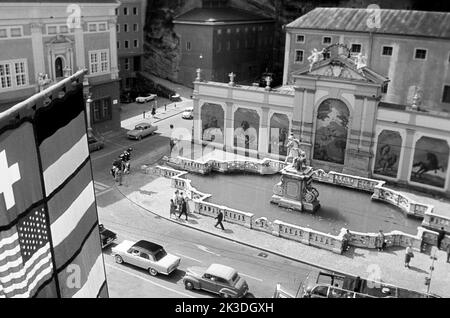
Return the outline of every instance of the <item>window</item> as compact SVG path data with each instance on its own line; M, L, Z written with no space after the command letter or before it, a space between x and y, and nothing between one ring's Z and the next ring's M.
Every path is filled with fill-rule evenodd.
M227 34L231 34L231 29L229 27L227 30Z
M445 85L444 88L442 102L445 103L450 103L450 85Z
M59 28L59 32L62 33L67 33L69 32L68 27L67 25L61 25Z
M120 25L118 24L116 24L116 32L119 33L120 33Z
M362 46L360 45L362 44L352 44L351 47L351 52L354 53L361 53Z
M330 59L330 51L327 51L323 53L323 57L326 61L326 59Z
M98 26L98 30L101 31L106 31L107 29L106 23L99 23Z
M389 46L383 46L382 49L382 55L385 56L392 56L393 51L393 47Z
M245 27L245 32L248 33L248 27Z
M186 44L186 50L189 51L191 50L191 42L187 41Z
M109 97L107 98L100 99L92 101L92 106L93 122L95 123L102 122L108 120L110 120L112 117L111 98Z
M263 27L261 26L260 25L258 29L260 30L258 31L263 31Z
M138 14L138 10L137 7L133 7L133 15L137 15Z
M236 45L236 49L240 49L240 42L241 41L237 40Z
M99 51L90 51L89 54L89 58L90 72L91 74L100 73L104 73L109 71L109 54L107 50L101 50Z
M382 94L386 94L388 90L388 83L384 83L381 88L381 92Z
M134 23L136 24L133 24L133 30L134 32L138 32L138 24Z
M4 89L13 88L24 86L28 84L28 76L27 72L26 59L21 59L23 60L5 61L0 62L0 89Z
M124 15L128 15L128 8L126 7L123 8Z
M7 36L7 29L5 28L1 28L0 31L0 38L6 38Z
M420 59L424 60L426 59L427 51L426 49L416 49L415 52L415 59Z
M129 68L129 61L130 63L129 58L125 58L124 61L124 66L125 70L129 70L130 66Z
M220 29L218 29L217 32L218 35L221 35L222 34L222 30Z
M48 26L47 30L47 34L56 34L57 32L57 26Z
M221 42L218 42L217 48L217 52L220 52L222 50L222 46Z
M126 40L124 42L124 48L129 48L129 42L130 41Z
M125 81L125 88L127 88L127 89L131 87L131 78L126 78Z
M128 24L124 24L123 26L124 28L124 32L128 32Z
M91 32L96 32L97 30L97 24L93 23L89 23L91 24L88 24L88 31Z
M118 9L116 7L115 12L116 17L118 14Z
M332 41L331 37L323 37L322 43L325 44L331 44L331 39Z
M11 37L21 37L22 35L22 29L19 27L13 27L15 28L11 28L10 31Z
M296 42L299 43L303 43L305 42L305 38L304 35L296 35Z
M240 33L240 28L236 28L236 33Z
M134 45L134 48L138 48L138 40L134 40L134 44L133 42Z
M121 42L117 41L117 49L121 48L120 47L120 43Z
M253 26L252 29L253 32L256 32L256 26Z
M133 70L136 71L140 71L140 67L141 63L140 56L135 56L133 59Z
M296 50L295 53L295 63L302 63L303 61L304 55L304 51L302 50Z

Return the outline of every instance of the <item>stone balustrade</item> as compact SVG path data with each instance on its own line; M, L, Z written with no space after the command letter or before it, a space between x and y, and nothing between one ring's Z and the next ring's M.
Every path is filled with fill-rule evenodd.
M276 220L272 222L264 217L257 218L252 214L205 201L212 195L200 192L191 185L191 181L185 178L187 172L160 166L150 168L153 174L172 179L173 187L184 191L189 198L193 200L195 213L215 218L221 210L225 222L233 223L247 228L290 240L324 249L341 254L343 237L347 229L342 229L339 235L335 236L310 229ZM384 181L353 176L332 172L326 173L322 170L317 170L314 177L316 181L372 192L372 198L392 204L398 207L408 215L424 217L424 225L431 229L419 227L417 235L410 235L396 230L385 234L385 238L387 242L387 247L405 247L411 244L416 250L420 250L423 243L436 245L437 232L432 230L443 227L450 233L450 218L433 213L433 206L419 203L405 196L398 192L384 187ZM201 165L192 160L178 157L176 161L179 167L190 167L201 171L207 167L211 169L225 172L236 171L242 171L260 173L267 167L275 171L280 171L287 165L283 162L269 159L265 159L259 162L251 161L210 161ZM377 233L363 233L352 231L349 245L362 248L376 248ZM450 236L445 237L443 244L444 249L450 242ZM150 171L147 166L144 171Z
M348 187L354 189L361 190L369 192L374 192L375 187L379 186L383 186L386 182L380 180L372 179L340 173L332 171L326 173L323 169L319 169L315 171L313 178L316 181L327 183L335 185Z
M413 216L417 217L424 218L427 213L431 213L434 207L431 205L423 204L415 201L402 194L401 193L383 186L376 186L372 195L372 199L386 202L398 207L408 216Z
M194 212L203 215L209 216L214 218L218 215L220 210L222 212L224 217L224 221L244 226L250 229L252 228L252 222L253 214L241 211L211 203L200 200L194 200L195 208Z

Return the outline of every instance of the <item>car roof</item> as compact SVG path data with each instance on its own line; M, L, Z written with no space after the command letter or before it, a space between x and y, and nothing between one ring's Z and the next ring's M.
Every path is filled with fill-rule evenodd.
M223 278L227 280L230 280L237 272L236 270L230 267L224 265L218 264L211 264L207 270L206 269L206 273Z
M143 249L151 253L154 253L163 248L162 246L148 241L142 240L141 240L137 242L131 247Z
M194 108L193 107L189 107L184 110L186 111L193 111Z

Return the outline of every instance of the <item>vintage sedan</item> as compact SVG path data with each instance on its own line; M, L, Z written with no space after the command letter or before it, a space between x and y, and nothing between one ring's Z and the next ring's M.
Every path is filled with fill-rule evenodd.
M194 110L193 107L189 107L187 108L186 108L182 114L182 118L185 119L193 119L193 114Z
M156 99L157 95L155 94L148 94L144 96L139 96L136 98L136 102L139 103L145 103L153 100Z
M142 122L138 124L137 124L134 129L127 132L127 136L130 140L131 139L141 140L143 137L154 134L155 132L158 128L158 126L152 124L147 122Z
M99 229L101 241L102 250L103 249L112 244L117 238L117 234L114 232L105 228L103 224L99 224Z
M116 263L127 263L144 269L148 271L150 275L155 276L159 273L168 275L176 269L177 269L181 261L180 257L167 253L162 246L148 241L142 240L135 242L125 240L118 245L112 248L112 254L114 256Z
M245 297L248 292L248 283L242 278L240 276L236 270L227 266L219 264L211 264L208 268L194 267L188 268L187 272L183 279L183 282L187 290L200 289L214 293L224 298L234 298Z

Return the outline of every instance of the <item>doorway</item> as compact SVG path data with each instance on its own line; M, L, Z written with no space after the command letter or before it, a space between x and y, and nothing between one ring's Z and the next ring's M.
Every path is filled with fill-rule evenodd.
M55 74L56 78L58 78L63 77L64 73L63 75L64 62L62 57L57 57L55 61Z

